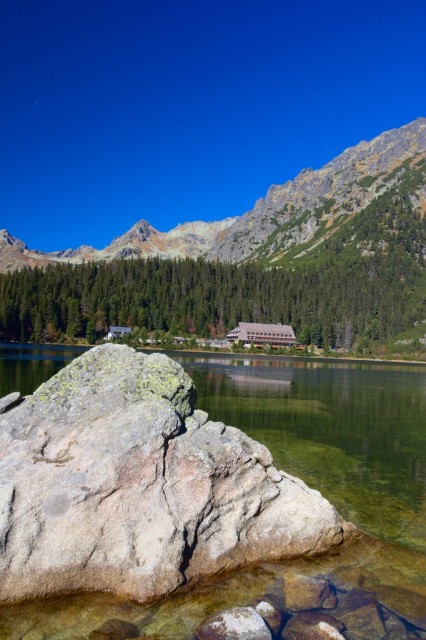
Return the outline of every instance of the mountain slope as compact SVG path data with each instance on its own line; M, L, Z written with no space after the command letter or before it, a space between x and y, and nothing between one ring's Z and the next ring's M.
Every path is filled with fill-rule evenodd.
M234 223L234 218L228 218L222 221L214 222L205 222L201 221L182 224L168 232L159 232L145 220L138 221L128 232L116 238L104 249L99 250L87 245L83 245L77 248L51 252L44 252L28 249L25 243L10 235L7 230L0 231L0 272L18 269L24 267L44 266L54 263L68 263L77 264L82 262L101 261L123 258L156 256L173 258L180 257L197 257L203 255L216 243L221 241L226 235L228 228Z
M258 200L252 210L239 217L211 223L197 222L183 224L166 233L159 232L145 220L138 221L125 235L116 238L102 251L86 245L77 248L47 253L32 250L5 230L0 233L0 271L64 262L78 263L136 257L204 257L210 260L239 263L253 261L265 266L295 266L312 258L319 259L345 251L363 255L390 250L397 238L404 240L409 235L407 245L412 254L423 255L422 224L426 210L425 158L426 154L426 118L420 118L402 127L385 132L369 142L364 141L346 150L319 170L305 169L296 178L281 185L272 185L265 197ZM403 195L403 206L398 204Z
M295 179L284 184L271 186L264 198L257 201L254 208L236 220L221 243L212 248L206 256L211 259L241 262L249 260L259 261L264 264L278 264L304 256L333 235L344 225L376 199L395 187L408 170L420 168L426 152L426 118L419 118L406 126L386 132L369 142L363 142L345 151L318 171L305 169ZM426 209L426 196L424 177L416 182L415 189L411 194L413 204L422 216Z

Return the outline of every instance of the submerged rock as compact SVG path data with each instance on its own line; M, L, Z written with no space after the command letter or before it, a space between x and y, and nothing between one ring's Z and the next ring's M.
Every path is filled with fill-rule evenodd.
M282 637L286 640L345 640L345 636L341 633L345 627L342 623L326 613L322 612L311 611L299 613L290 618L283 631ZM373 635L370 640L373 640Z
M400 587L388 585L378 585L376 588L377 596L382 605L402 618L411 624L426 632L426 600L425 596L410 590Z
M137 626L128 622L116 619L111 619L107 621L100 627L89 634L89 640L128 640L132 638L138 638L142 637Z
M284 591L286 608L293 612L318 608L331 609L337 605L337 599L335 593L331 590L329 582L323 579L312 578L302 575L292 573L288 573L285 577L285 584Z
M187 581L251 562L323 553L354 531L324 498L299 480L274 469L270 451L235 428L209 420L206 413L195 409L195 390L191 379L177 363L158 353L147 356L125 346L103 345L83 354L36 391L28 400L0 416L0 599L4 601L76 591L110 591L144 601L169 593Z
M370 640L373 638L382 638L386 634L386 630L380 605L375 594L370 592L355 589L343 595L342 595L339 601L339 606L335 614L338 619L344 623L352 640Z
M199 628L196 632L196 636L197 640L272 640L271 633L261 615L253 607L235 607L235 608L220 612L212 616L203 624Z

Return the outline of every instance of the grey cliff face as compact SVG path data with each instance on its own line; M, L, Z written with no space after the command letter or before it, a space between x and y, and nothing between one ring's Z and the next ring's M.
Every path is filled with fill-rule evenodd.
M327 501L301 481L275 469L269 450L236 429L208 419L207 413L195 409L195 391L192 381L179 365L160 353L146 356L124 346L106 345L96 348L79 357L17 407L7 402L8 411L0 415L0 569L2 573L0 599L4 601L81 590L105 590L127 595L142 601L169 593L187 581L249 562L325 552L352 531Z
M206 258L238 262L255 259L262 255L270 255L279 250L285 251L312 239L321 222L332 225L338 216L345 218L367 206L376 195L391 187L398 176L392 174L403 162L426 153L426 118L420 118L405 126L386 132L369 142L362 142L346 151L317 171L303 169L295 179L280 185L271 185L265 197L258 200L253 209L237 219L229 230L225 239L207 252ZM366 187L363 181L374 178L374 186Z
M8 247L18 248L16 249L20 250L24 250L26 247L25 243L11 235L6 229L2 229L4 230L0 230L0 249Z

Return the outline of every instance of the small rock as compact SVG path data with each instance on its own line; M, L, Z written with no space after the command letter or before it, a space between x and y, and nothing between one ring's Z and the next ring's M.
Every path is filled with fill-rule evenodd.
M321 608L331 609L335 607L337 603L337 599L335 593L331 590L330 585L326 580L307 577L302 575L289 573L285 577L284 591L285 605L288 610L295 612L305 610Z
M255 610L260 614L267 624L271 631L275 634L280 630L282 624L283 618L283 612L279 610L272 606L268 601L263 600L256 605Z
M10 409L17 404L18 404L21 399L21 392L14 392L4 397L0 398L0 414L4 413Z
M369 640L382 638L386 635L386 630L378 601L374 593L359 590L353 590L341 596L338 609L335 614L345 625L352 640Z
M196 636L198 640L272 640L271 634L264 620L253 607L237 607L220 612L212 616L204 623L200 626L196 632Z
M128 622L116 619L111 619L107 621L100 627L89 634L89 640L125 640L142 637L140 632L137 626Z
M260 598L256 600L256 604L262 601L266 601L272 605L276 609L281 610L285 610L284 595L284 578L276 578L270 589L266 592Z
M333 617L326 613L322 612L307 611L296 614L288 621L282 633L282 638L286 640L344 640L344 636L340 632L344 629L344 625Z

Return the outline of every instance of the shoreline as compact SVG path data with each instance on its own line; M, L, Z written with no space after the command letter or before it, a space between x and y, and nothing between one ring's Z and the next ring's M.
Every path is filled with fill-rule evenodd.
M276 355L270 355L262 353L248 353L238 352L234 353L205 350L173 350L157 349L159 351L169 354L181 354L185 356L190 356L194 354L200 355L204 354L215 357L224 357L227 359L256 359L260 358L266 360L278 361L293 360L308 362L327 362L336 363L340 362L357 363L382 364L395 364L422 365L426 367L426 362L421 360L380 359L370 358L343 357L323 356L318 354L309 356L295 355L286 355L282 354ZM156 349L137 347L136 350L141 351L155 351Z
M336 363L341 362L354 363L412 365L417 365L426 367L426 361L422 360L389 359L383 358L373 358L349 356L326 356L319 354L308 355L278 354L271 354L247 352L235 352L201 349L166 349L159 346L154 347L148 346L134 347L137 351L144 352L162 352L167 354L180 355L184 357L190 357L195 354L198 356L205 354L206 356L213 357L231 359L259 359L275 361L281 361L324 362ZM17 348L19 347L40 349L53 347L87 350L100 345L96 344L87 344L87 345L63 343L40 343L0 342L0 348Z

